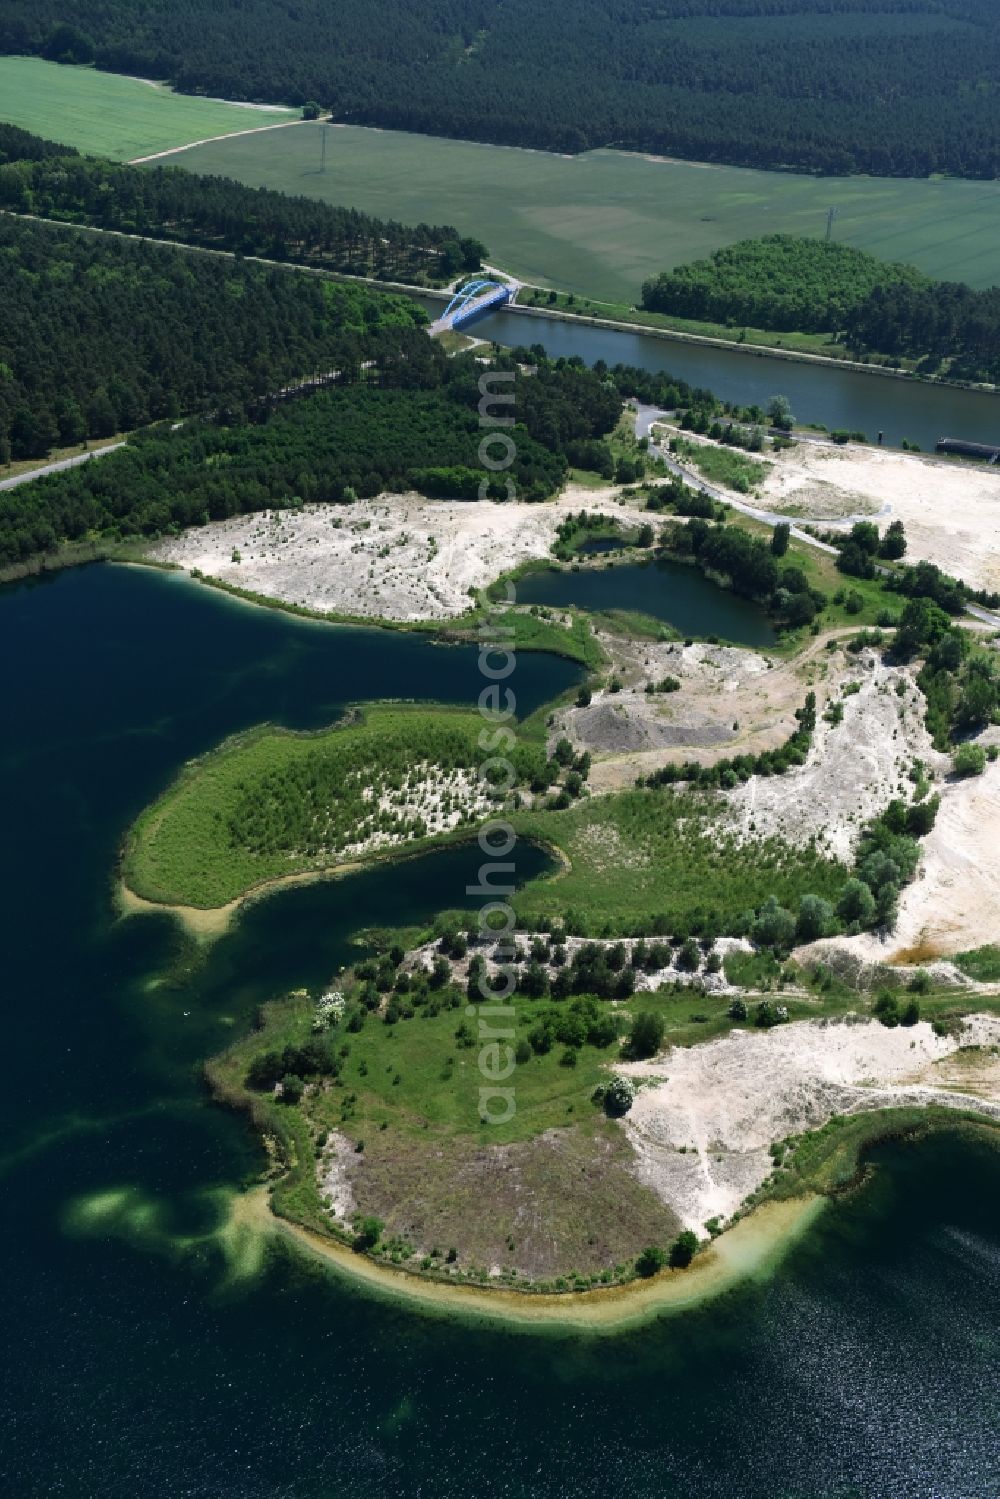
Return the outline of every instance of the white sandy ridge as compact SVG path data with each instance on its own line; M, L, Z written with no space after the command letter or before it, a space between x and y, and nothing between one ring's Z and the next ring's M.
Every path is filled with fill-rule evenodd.
M969 1017L954 1036L937 1037L928 1023L890 1029L870 1020L795 1022L768 1031L734 1030L727 1038L688 1048L675 1048L657 1060L618 1067L643 1086L623 1124L637 1155L636 1173L698 1233L712 1217L728 1218L772 1170L771 1143L824 1125L831 1117L899 1105L937 1103L975 1110L1000 1120L1000 1017L983 1014ZM963 1047L984 1048L956 1072L947 1067Z

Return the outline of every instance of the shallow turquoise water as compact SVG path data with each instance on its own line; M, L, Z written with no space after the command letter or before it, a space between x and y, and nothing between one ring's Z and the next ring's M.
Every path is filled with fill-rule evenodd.
M198 967L166 918L111 919L110 877L123 829L184 760L242 726L268 717L298 727L328 722L347 699L394 694L472 701L478 687L473 651L436 648L416 637L310 626L145 572L95 567L0 593L0 770L4 1047L0 1184L4 1197L0 1493L19 1499L404 1499L602 1499L618 1493L649 1499L985 1499L998 1494L997 1310L1000 1303L1000 1156L951 1137L879 1150L875 1175L861 1193L834 1206L769 1283L738 1291L702 1311L611 1340L508 1332L427 1319L368 1298L281 1250L254 1277L238 1281L209 1235L219 1216L211 1195L259 1169L258 1150L240 1120L208 1104L197 1064L248 1022L261 998L330 973L355 927L459 902L466 874L459 850L359 879L287 892L257 907ZM551 658L522 656L516 683L525 710L576 680L576 668ZM74 1209L110 1192L119 1208L82 1224Z

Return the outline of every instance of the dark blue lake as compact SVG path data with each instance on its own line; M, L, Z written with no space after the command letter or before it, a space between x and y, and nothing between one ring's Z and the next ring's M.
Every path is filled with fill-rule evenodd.
M460 900L467 874L461 850L336 883L288 891L251 909L233 933L200 956L166 917L114 918L109 893L122 832L186 759L263 718L303 727L327 722L358 696L400 695L472 702L479 688L473 650L438 648L416 636L315 626L244 606L152 572L98 567L0 592L2 881L4 1051L0 1177L4 1199L0 1493L13 1499L604 1499L981 1499L997 1494L1000 1153L954 1135L880 1149L868 1184L834 1204L770 1282L747 1287L699 1311L614 1340L530 1335L427 1319L368 1298L281 1249L241 1280L211 1237L214 1197L260 1171L262 1156L242 1120L210 1104L198 1074L202 1059L249 1025L259 1001L330 972L361 925L411 919ZM521 656L516 677L523 712L573 683L577 669L554 658Z
M765 647L774 644L776 634L763 608L710 582L697 568L668 560L641 563L623 562L607 567L555 568L528 573L517 582L518 603L576 607L593 612L612 610L638 611L672 625L685 637L716 635L724 640L748 646Z

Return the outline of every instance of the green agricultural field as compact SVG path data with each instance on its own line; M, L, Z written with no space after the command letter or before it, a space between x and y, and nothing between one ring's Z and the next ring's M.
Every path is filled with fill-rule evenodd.
M277 106L263 110L175 93L164 85L78 67L64 66L34 58L0 56L0 119L48 138L74 146L84 152L126 161L212 137L297 118L298 112Z
M347 126L329 127L326 172L320 172L321 125L303 125L299 128L211 143L176 156L175 162L194 171L225 174L246 182L318 197L405 222L448 222L485 240L494 261L519 277L618 302L638 302L642 281L665 269L705 256L724 244L769 233L825 234L828 208L836 205L835 238L889 259L912 263L930 275L982 286L1000 282L1000 183L819 177L682 163L604 150L573 157Z

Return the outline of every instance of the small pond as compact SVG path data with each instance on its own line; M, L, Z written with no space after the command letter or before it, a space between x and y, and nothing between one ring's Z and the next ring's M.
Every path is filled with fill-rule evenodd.
M517 584L518 603L567 607L571 605L590 612L625 610L640 612L670 624L686 636L717 636L723 640L752 647L765 647L775 644L774 627L761 606L715 585L694 567L669 560L622 564L603 568L553 569L525 575Z

